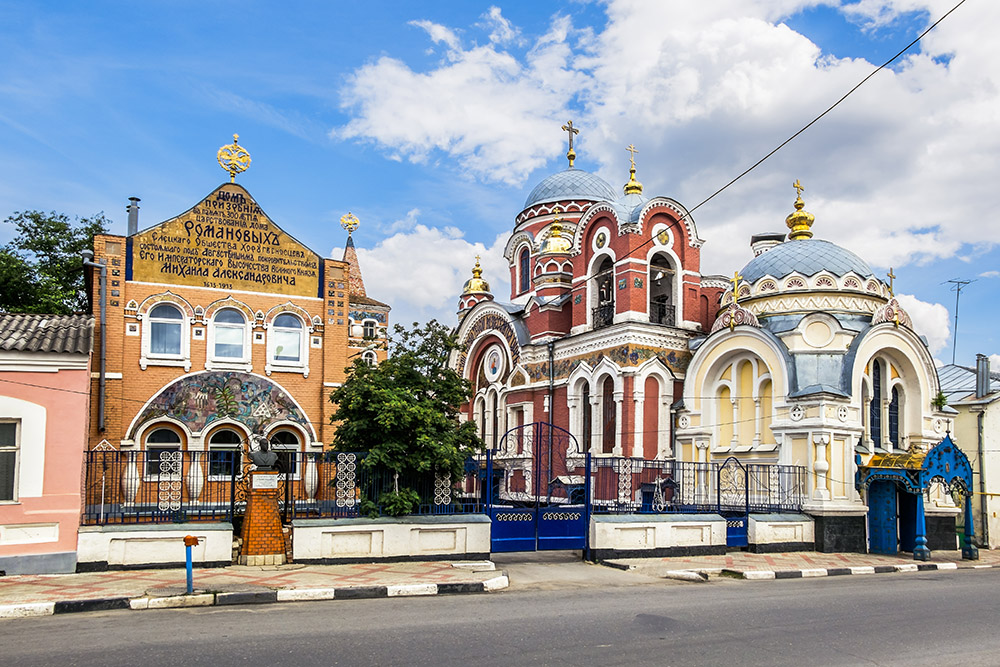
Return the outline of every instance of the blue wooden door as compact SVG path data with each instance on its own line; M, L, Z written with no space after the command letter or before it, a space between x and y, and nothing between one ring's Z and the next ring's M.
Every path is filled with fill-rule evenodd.
M873 553L886 554L894 554L898 553L897 502L897 491L895 482L881 480L871 482L868 491L869 552Z

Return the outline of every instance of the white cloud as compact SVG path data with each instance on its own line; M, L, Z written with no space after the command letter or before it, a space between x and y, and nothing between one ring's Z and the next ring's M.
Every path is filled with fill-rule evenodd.
M418 162L448 160L479 180L520 185L564 150L564 136L557 128L570 117L580 129L577 167L597 172L616 187L627 180L627 144L639 146L638 174L647 195L667 195L692 208L833 103L880 64L824 54L818 46L780 21L823 0L722 0L694 3L608 0L606 24L580 29L566 15L552 18L544 35L525 38L529 48L520 51L499 26L518 31L498 10L467 31L423 21L414 22L448 50L445 58L423 72L387 55L358 68L341 92L352 119L332 133L340 138L373 142L391 157ZM982 2L963 5L890 70L883 70L826 117L744 179L693 214L706 243L701 255L704 273L728 273L751 259L748 243L751 233L781 228L795 198L790 183L801 178L807 209L816 215L815 234L853 249L876 267L901 266L969 256L1000 243L1000 218L982 214L998 204L995 185L1000 141L1000 40L969 38L1000 22L1000 2ZM850 18L875 31L906 12L923 11L934 20L952 6L943 0L866 0L838 7ZM477 29L489 39L485 46L462 38Z
M501 10L498 6L491 6L483 17L483 27L490 29L489 40L494 43L505 44L519 41L517 40L521 31L502 15Z
M416 224L385 238L372 249L356 247L367 294L373 298L389 302L392 308L390 321L408 326L415 321L423 322L435 318L446 324L454 324L459 298L465 281L471 277L476 255L480 255L484 278L489 282L493 295L502 301L509 297L509 269L502 253L509 234L499 235L488 248L484 243L472 243L465 239L462 231L452 227L439 228ZM330 257L343 257L343 248L333 248Z
M906 294L896 294L897 298L900 304L909 315L913 321L914 330L927 338L929 350L932 355L936 355L946 348L950 337L950 317L947 308L941 304L922 301L914 296Z
M1000 371L1000 354L989 354L990 366L991 372L996 372Z
M995 278L1000 277L1000 271L994 270L991 270L980 273L978 277L983 278Z

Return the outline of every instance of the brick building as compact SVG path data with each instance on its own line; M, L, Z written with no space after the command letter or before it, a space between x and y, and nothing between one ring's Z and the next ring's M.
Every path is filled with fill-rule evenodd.
M472 383L475 393L464 414L479 425L482 439L495 447L508 429L537 421L550 422L571 432L586 451L606 455L661 459L671 455L671 405L680 397L692 339L710 330L725 279L700 275L700 238L692 217L680 203L666 196L645 197L633 162L622 195L597 175L573 167L575 154L570 143L569 169L550 175L533 188L514 221L513 232L504 252L510 267L511 293L509 303L496 302L478 264L460 296L458 335L462 346L452 359L453 366Z
M333 439L331 391L342 382L352 357L362 353L372 364L383 358L389 306L365 296L352 240L342 260L324 258L299 242L270 219L243 185L227 181L183 214L139 231L137 198L130 203L128 236L100 235L94 239L94 263L106 268L106 296L100 297L99 268L90 274L94 318L104 323L105 361L93 379L89 448L145 452L144 464L151 472L164 451L205 452L194 460L201 470L198 476L184 473L185 482L199 486L223 474L234 451L254 435L266 436L279 451L318 452ZM242 148L235 143L220 150L220 163L236 177ZM355 305L351 287L361 292L363 307ZM357 320L359 332L351 331L352 320ZM95 367L101 350L95 345Z

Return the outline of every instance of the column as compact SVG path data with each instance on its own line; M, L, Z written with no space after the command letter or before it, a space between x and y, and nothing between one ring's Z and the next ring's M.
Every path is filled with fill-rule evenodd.
M634 432L632 448L632 456L637 457L644 458L643 445L645 435L644 430L644 396L634 391Z
M622 441L622 432L623 430L622 415L624 392L615 391L613 395L615 403L615 412L616 416L615 423L615 443L613 451L616 456L623 456Z
M829 470L829 464L826 459L827 448L830 443L830 436L827 434L820 433L813 434L812 438L815 448L815 455L813 466L815 485L813 494L813 498L819 500L830 500L830 492L827 486L827 474Z
M930 559L930 552L927 546L924 504L924 493L921 491L916 494L916 515L915 538L915 545L913 553L914 560L926 561Z

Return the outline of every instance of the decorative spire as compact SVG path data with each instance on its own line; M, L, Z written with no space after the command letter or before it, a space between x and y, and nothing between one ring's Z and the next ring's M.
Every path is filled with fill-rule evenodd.
M573 145L574 143L574 135L579 133L579 129L573 127L573 122L570 120L560 128L568 133L568 151L566 155L569 162L569 168L574 168L574 162L576 155Z
M562 236L562 223L558 216L561 211L558 206L552 210L555 216L552 222L548 236L542 249L540 254L563 254L568 253L572 245L569 239Z
M800 184L798 178L793 185L797 193L797 198L794 204L796 210L786 218L786 224L790 230L788 236L789 240L803 240L811 238L813 234L810 229L815 219L814 215L804 210L804 203L801 197L801 193L804 189Z
M250 166L251 160L250 154L242 147L238 145L238 134L234 134L232 144L221 147L217 153L217 159L221 167L226 171L230 173L231 178L231 182L235 182L235 174L245 172Z
M351 233L358 228L360 223L359 219L350 212L341 217L341 226L348 231L348 237L345 248L343 257L343 261L349 264L349 293L353 295L362 296L366 296L366 292L364 283L357 254Z
M626 195L633 194L641 194L643 189L642 184L635 179L636 168L634 156L638 151L631 143L626 149L630 154L630 178L624 187L624 192Z
M472 270L473 277L466 282L463 288L463 294L470 294L481 293L490 294L490 289L489 284L482 277L482 269L480 265L480 256L477 254L475 265Z
M733 285L733 300L731 305L730 312L735 312L735 310L739 308L738 298L739 300L739 282L742 278L738 271L734 271L734 275L731 281ZM738 323L736 317L729 317L729 323L730 329L733 330Z

